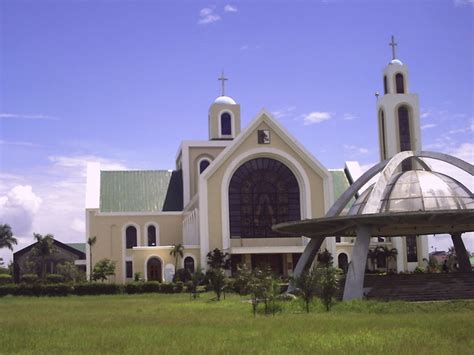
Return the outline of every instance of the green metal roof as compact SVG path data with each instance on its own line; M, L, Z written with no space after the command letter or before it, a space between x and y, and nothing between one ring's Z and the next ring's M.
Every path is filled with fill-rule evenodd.
M65 244L75 249L84 253L86 252L86 243L69 243Z
M183 207L182 175L181 171L101 171L100 198L100 212L150 212L173 211L181 211Z

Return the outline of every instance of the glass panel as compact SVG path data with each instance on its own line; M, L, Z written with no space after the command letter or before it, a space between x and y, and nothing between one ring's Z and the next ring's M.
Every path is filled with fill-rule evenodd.
M156 246L156 230L155 226L151 225L148 228L148 246Z
M133 248L133 247L137 246L137 231L135 227L131 226L128 226L126 230L126 248L129 249Z
M404 79L403 75L399 73L399 74L396 75L396 93L398 94L402 94L405 92L404 89Z
M210 165L210 162L208 160L204 160L200 162L199 166L199 170L200 174Z
M230 231L231 237L252 238L278 237L291 235L275 232L271 229L272 225L285 222L300 220L300 194L298 182L290 169L280 162L270 158L258 158L249 161L240 166L232 177L229 188L229 201Z

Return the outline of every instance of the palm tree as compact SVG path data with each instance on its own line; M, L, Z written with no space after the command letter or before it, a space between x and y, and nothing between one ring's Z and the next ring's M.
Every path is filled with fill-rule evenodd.
M180 257L182 258L184 254L183 255L184 246L181 244L173 244L172 246L172 250L170 251L170 255L174 257L175 257L175 273L177 269L178 259Z
M41 278L44 280L46 272L46 259L50 256L56 252L54 245L54 236L51 234L47 234L43 236L37 233L34 233L34 237L37 242L32 251L32 255L39 257L41 261Z
M371 261L372 271L375 271L376 267L376 263L375 265L377 258L377 252L374 248L374 250L370 250L369 248L368 255L368 259ZM366 268L369 270L369 267Z
M93 237L89 237L87 241L87 243L89 246L89 253L90 275L90 281L92 281L92 246L96 243L97 239L97 237L95 236Z
M13 251L13 245L17 245L17 240L13 235L12 229L11 229L10 225L6 224L0 224L0 249L6 247Z

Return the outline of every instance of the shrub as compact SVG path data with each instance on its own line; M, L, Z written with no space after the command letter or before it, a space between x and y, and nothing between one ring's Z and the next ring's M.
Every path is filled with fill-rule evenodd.
M6 285L0 286L0 297L8 295L16 295L16 290L17 292L18 285L13 284L10 284Z
M175 285L174 292L177 293L181 293L183 291L184 287L184 283L181 281L179 281L175 283Z
M70 294L72 290L72 287L66 284L61 284L57 283L59 284L53 284L41 285L40 296L66 296Z
M64 263L57 265L57 273L63 276L64 281L67 282L76 282L85 281L86 277L85 278L85 273L79 270L76 265L72 262L64 262Z
M130 294L137 294L142 293L142 284L138 282L132 282L134 283L129 283L124 286L124 289L125 293Z
M46 277L46 282L49 283L56 284L64 282L64 276L59 274L48 274Z
M37 282L38 280L38 275L34 274L25 274L21 276L21 282L23 282L27 284L33 284Z
M186 269L178 269L173 277L173 282L181 281L184 282L191 280L191 273Z
M173 283L165 283L160 285L160 290L162 293L166 293L170 294L174 293L175 289L175 284Z
M159 282L155 281L150 281L142 284L142 292L145 293L156 293L160 292L161 288L161 284Z
M73 294L78 295L102 295L119 294L123 292L123 287L117 284L93 283L85 283L81 284L77 284L73 286Z
M0 274L0 285L8 284L13 282L13 279L11 275L5 274Z
M135 272L134 275L134 281L137 282L141 281L141 273L139 272Z
M415 275L416 274L424 273L425 271L424 269L420 267L416 267L414 271Z

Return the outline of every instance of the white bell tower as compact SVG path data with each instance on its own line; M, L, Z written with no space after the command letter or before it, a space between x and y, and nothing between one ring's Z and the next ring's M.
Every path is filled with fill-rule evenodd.
M421 150L421 138L419 112L419 104L418 95L410 93L408 67L396 58L396 53L395 48L397 45L393 35L390 45L392 48L392 59L383 72L383 80L384 92L383 96L377 98L377 108L379 135L380 155L381 160L389 159L399 152L409 150ZM409 170L413 167L410 161L405 161L402 167L403 170Z

